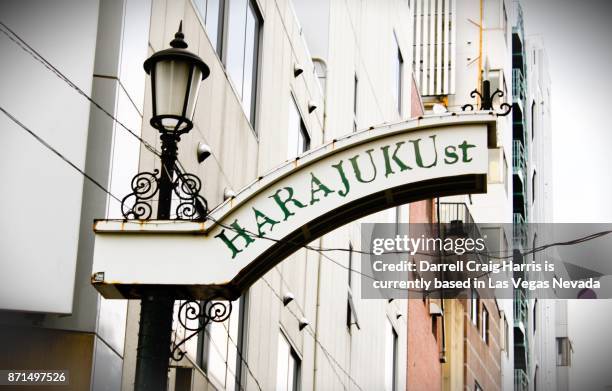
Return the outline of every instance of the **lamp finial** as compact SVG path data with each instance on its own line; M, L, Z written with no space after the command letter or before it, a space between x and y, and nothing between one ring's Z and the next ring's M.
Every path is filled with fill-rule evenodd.
M170 42L170 46L174 48L187 49L188 45L184 40L184 35L182 32L182 19L180 22L178 31L175 34L174 39Z

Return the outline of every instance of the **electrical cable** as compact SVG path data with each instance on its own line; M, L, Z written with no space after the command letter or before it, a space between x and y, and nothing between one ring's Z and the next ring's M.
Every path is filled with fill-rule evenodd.
M114 195L97 181L82 170L48 143L2 107L0 105L0 110L10 119L44 146L56 155L112 198L119 202L119 198ZM572 240L547 244L527 250L521 253L523 255L533 254L555 246L568 246L583 243L612 233L612 230L606 230L581 237ZM318 249L314 247L306 245L300 245L301 247L318 252L327 259L347 270L361 275L368 278L374 279L374 277L364 274L354 269L347 267L327 256L323 251L351 251L351 249L337 248L339 249ZM360 389L362 389L357 383L333 357L315 336L310 329L310 324L306 329L307 331L323 351L328 359L334 362L337 367ZM263 276L262 279L278 299L282 302L282 298L276 292L266 279ZM260 236L246 230L244 231L255 238L263 238L277 242L282 242L279 240ZM225 225L208 216L208 219L225 228L237 232L233 227ZM239 352L241 361L247 366L247 368L259 386L259 383L252 373L247 363ZM292 311L288 308L289 311L296 320L300 321L299 317ZM237 347L237 345L232 339L232 343ZM345 390L346 386L341 382ZM422 289L417 291L425 292ZM336 371L334 370L339 378L340 378ZM431 291L426 292L431 294ZM491 273L487 272L485 275ZM228 332L229 339L231 339Z
M341 365L337 361L331 354L315 336L312 330L310 325L306 325L305 329L315 342L322 350L326 356L328 360L332 360L335 364L350 380L359 390L363 390L359 385ZM265 277L262 277L263 282L265 283L272 292L275 297L279 300L282 305L283 299L270 284ZM297 314L288 307L285 307L292 316L299 322L301 321ZM345 390L347 389L346 385L342 381L338 373L334 370ZM330 362L330 366L334 369L334 365Z
M45 140L21 122L1 106L0 105L0 110L10 119L21 128L28 133L37 141L52 152L66 163L73 168L96 186L115 200L121 203L120 199L114 195L95 179L88 174L56 149L52 146Z
M156 150L154 146L153 146L133 131L127 127L124 123L120 121L87 94L51 63L17 34L1 21L0 22L0 31L24 51L50 71L85 98L92 104L139 141L145 148L160 158L161 153Z

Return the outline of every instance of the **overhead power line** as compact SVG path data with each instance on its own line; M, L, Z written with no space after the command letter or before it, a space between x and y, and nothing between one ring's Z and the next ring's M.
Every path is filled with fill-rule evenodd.
M330 365L336 374L340 382L345 390L348 389L344 383L340 378L339 374L335 371L334 366L329 360L333 361L336 367L340 369L359 390L363 390L360 386L350 374L346 371L323 345L311 330L311 326L307 325L305 329L307 332L313 339L318 346L319 346L326 356ZM263 282L265 283L272 292L275 297L283 304L283 299L270 284L265 277L262 277ZM300 319L296 313L289 308L285 307L292 316L300 323Z
M119 120L111 113L93 99L79 87L69 78L43 56L35 49L31 46L22 38L1 21L0 22L0 31L12 41L20 48L41 64L87 100L140 142L148 150L159 157L161 156L161 153L156 150L155 147L142 138L135 132L126 126L123 122Z
M67 164L70 166L100 189L111 197L115 200L121 203L120 199L114 195L95 179L89 175L83 170L52 146L45 140L21 122L10 113L0 106L0 110L10 119L16 124L23 130L29 134L37 141L52 152Z
M117 202L121 203L120 199L109 191L106 187L85 172L32 130L25 125L0 105L0 110L10 119L44 146L55 154L67 164L70 166ZM353 251L357 253L371 255L371 252L357 250L346 248L319 248L315 246L307 245L300 243L288 242L305 249L317 252L329 261L346 270L357 274L369 279L376 280L376 278L372 276L355 269L348 267L328 256L325 252L336 251L349 252ZM568 241L546 244L521 252L522 256L540 252L549 248L557 246L569 246L589 241L612 233L612 230L606 230ZM276 242L281 242L281 240L262 236L245 229L243 232L254 238L264 239ZM207 215L208 220L212 221L222 227L237 233L239 231L228 225L224 224ZM485 252L482 256L497 259L508 259L513 257L513 255L502 257L489 256ZM419 289L408 289L411 291L425 293L430 293L433 291L426 291ZM477 278L490 274L492 272L487 272ZM289 241L283 240L282 242L286 243ZM396 252L400 254L403 252Z
M47 59L4 23L0 20L0 31L6 36L22 50L38 62L82 96L107 116L122 129L138 140L148 151L161 158L161 153L151 144L145 140L97 102L80 88L69 78ZM176 170L180 172L186 172L182 163L177 155L176 166ZM163 165L163 169L167 172L167 168Z

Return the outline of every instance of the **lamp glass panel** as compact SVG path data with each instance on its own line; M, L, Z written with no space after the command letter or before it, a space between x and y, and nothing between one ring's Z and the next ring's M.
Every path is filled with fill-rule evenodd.
M199 68L193 66L193 77L192 77L189 89L189 94L188 101L185 114L185 117L192 121L195 109L195 107L197 102L199 89L202 79L202 73Z
M182 61L170 60L164 60L155 64L155 82L156 116L162 116L171 115L182 116L188 80L189 70L190 65ZM166 129L171 130L175 128L178 120L173 118L164 118L161 123Z

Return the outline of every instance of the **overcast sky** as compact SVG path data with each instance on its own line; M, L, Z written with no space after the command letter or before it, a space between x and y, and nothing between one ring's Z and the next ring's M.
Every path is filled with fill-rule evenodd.
M526 35L538 34L543 37L549 60L552 83L553 163L554 213L556 222L612 222L612 139L611 113L612 69L612 1L604 0L523 0Z
M543 38L550 64L552 104L554 216L556 222L601 222L612 223L612 144L611 96L612 88L612 1L602 0L523 0L526 35L540 34ZM574 343L574 358L570 383L573 389L584 389L584 384L589 384L590 389L601 390L612 384L612 373L610 367L612 360L612 340L609 334L609 327L612 322L612 300L598 300L594 301L572 301L569 306L570 335Z

